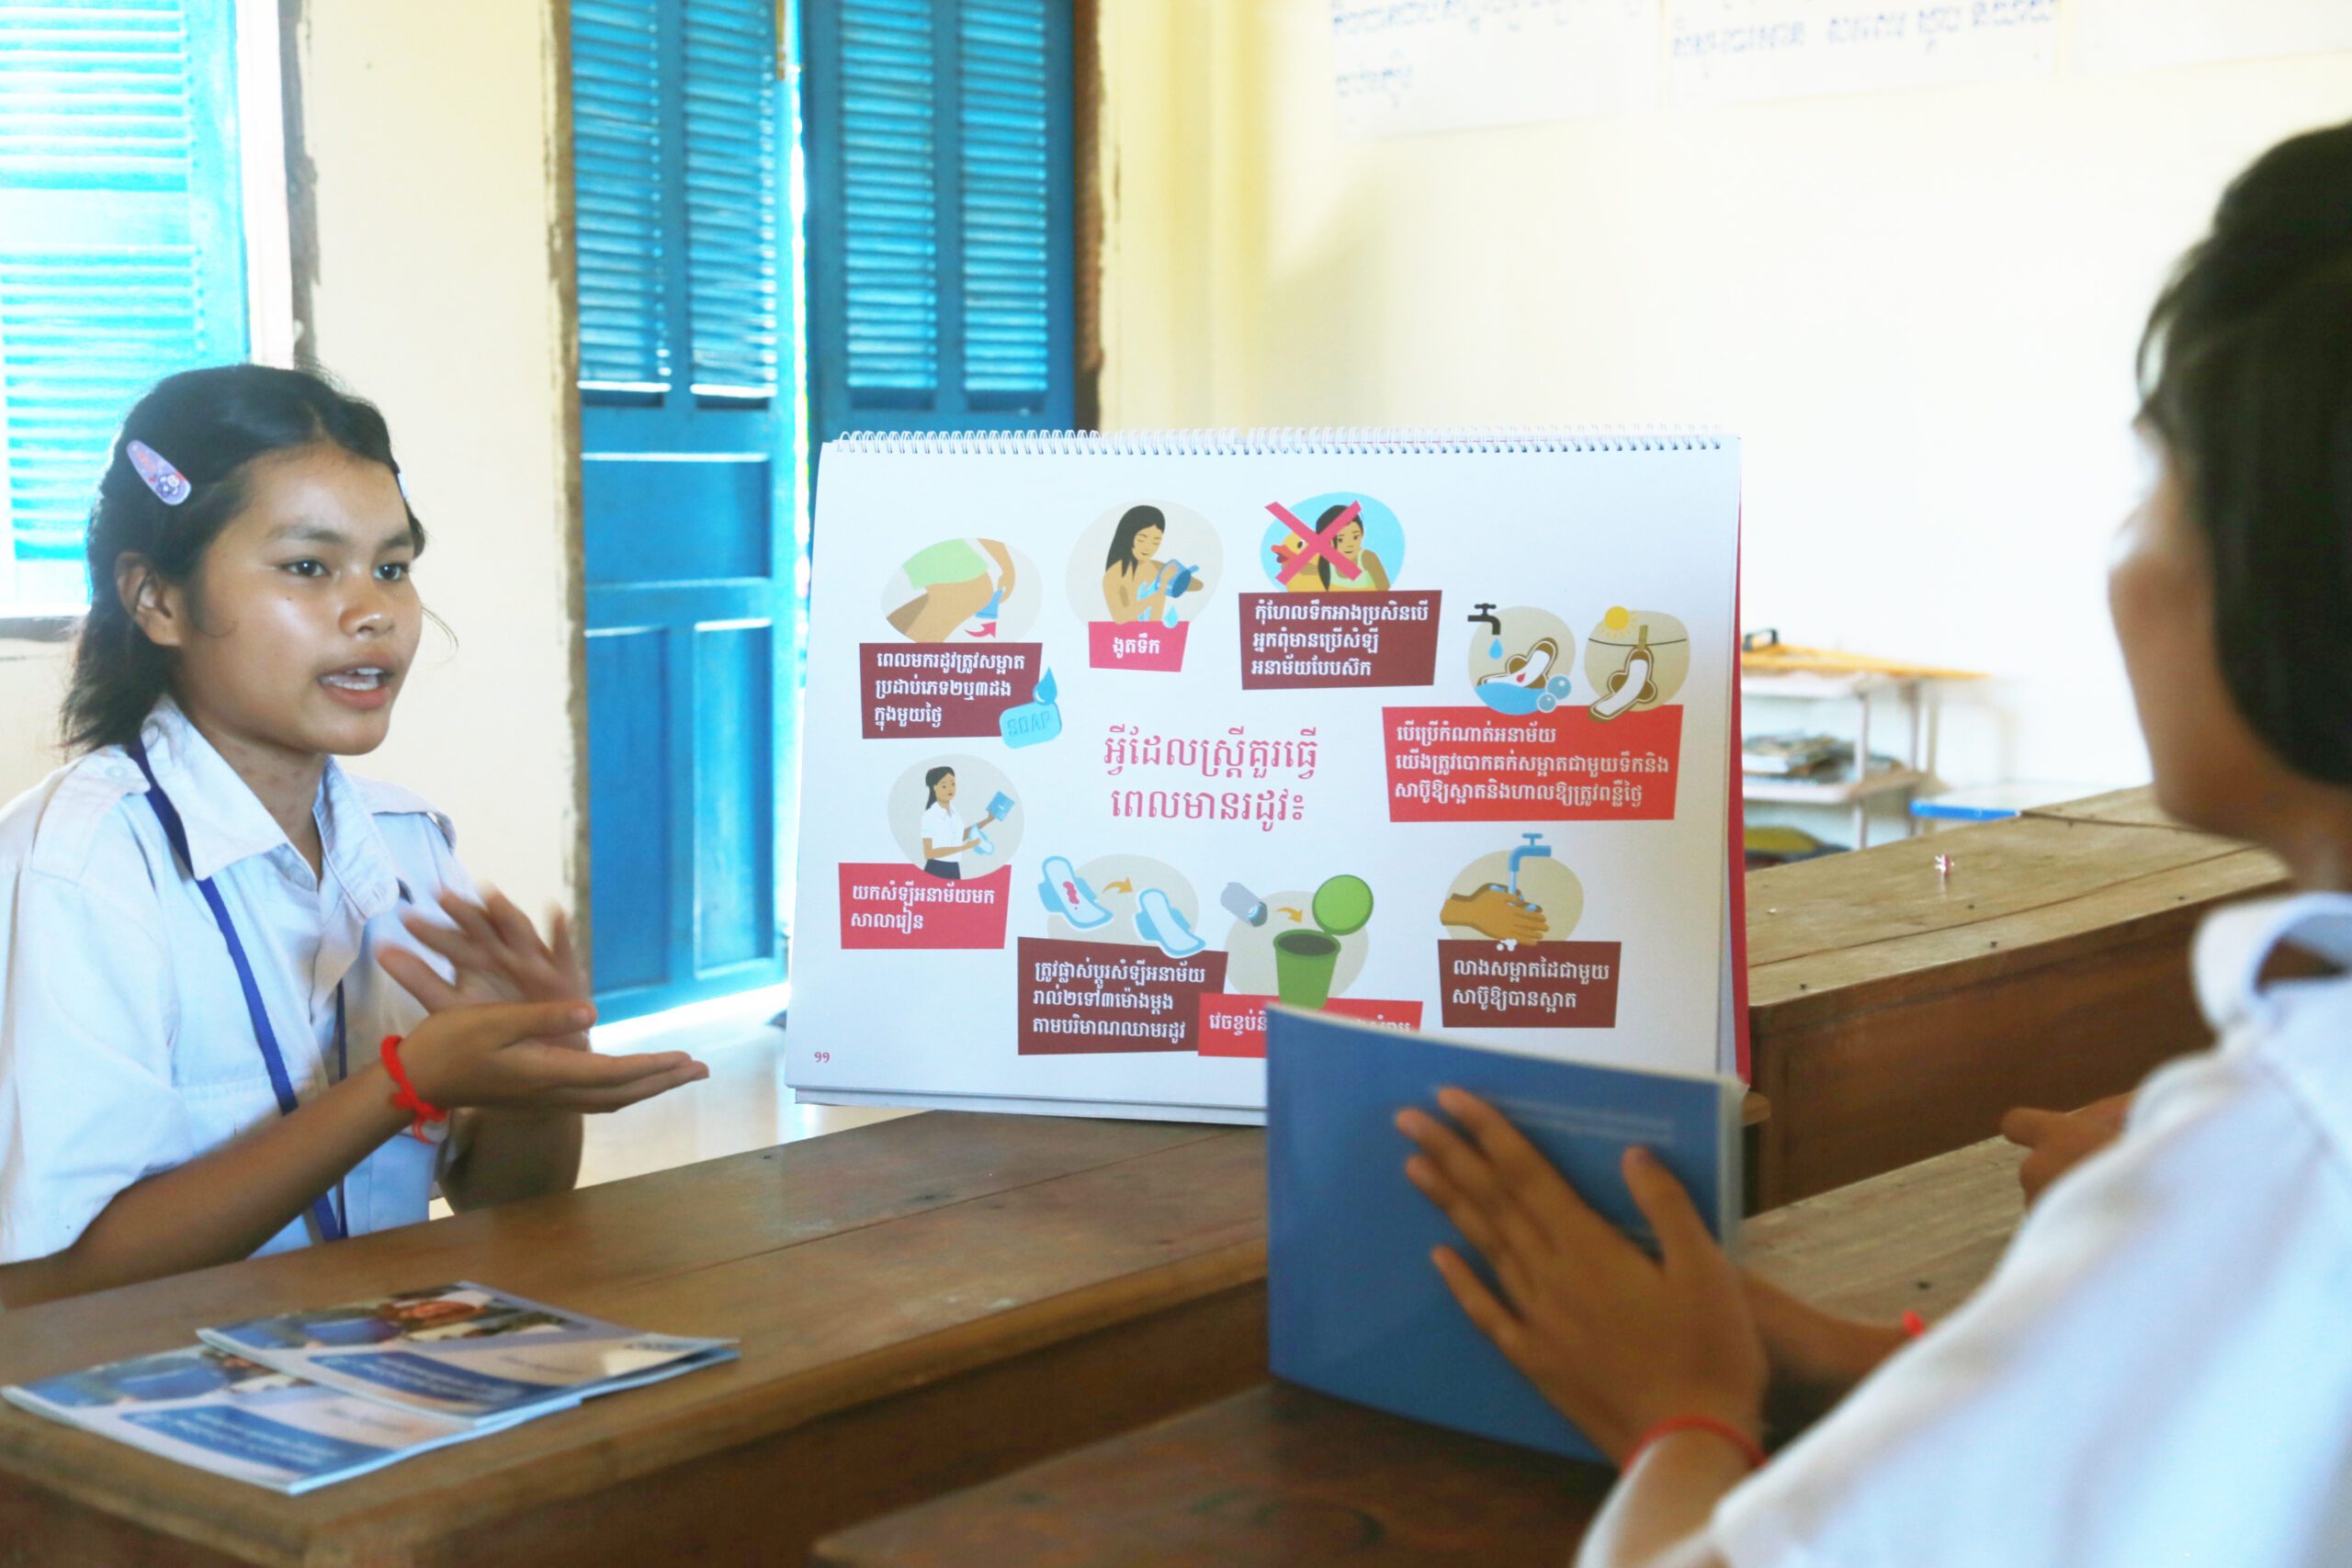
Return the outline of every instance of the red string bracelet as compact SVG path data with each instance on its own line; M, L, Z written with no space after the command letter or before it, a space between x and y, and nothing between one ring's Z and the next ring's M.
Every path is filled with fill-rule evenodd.
M1757 1442L1732 1424L1710 1416L1692 1414L1668 1417L1655 1424L1637 1438L1619 1467L1622 1473L1630 1472L1647 1448L1667 1437L1683 1431L1703 1431L1720 1438L1737 1449L1751 1472L1763 1467L1768 1456Z
M427 1141L424 1130L427 1123L437 1123L447 1120L448 1112L424 1100L417 1093L409 1079L399 1056L402 1036L388 1034L381 1043L380 1055L384 1067L398 1088L390 1101L393 1107L412 1113L411 1134L419 1141Z

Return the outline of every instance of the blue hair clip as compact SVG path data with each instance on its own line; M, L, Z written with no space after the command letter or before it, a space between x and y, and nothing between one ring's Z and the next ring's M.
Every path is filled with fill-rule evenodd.
M164 505L175 507L186 502L193 490L190 483L175 466L143 442L134 439L127 443L126 454L141 480Z

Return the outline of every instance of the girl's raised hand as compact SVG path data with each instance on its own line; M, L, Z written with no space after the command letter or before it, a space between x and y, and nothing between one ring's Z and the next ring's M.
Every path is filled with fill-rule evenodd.
M419 911L403 916L403 923L418 942L440 956L455 970L455 980L445 980L417 954L388 948L379 960L387 973L432 1013L494 1002L582 1002L589 992L574 952L567 917L559 909L549 917L553 943L543 941L526 916L501 894L492 891L481 905L445 890L439 903L452 924L439 925ZM582 1032L552 1039L547 1043L584 1052L588 1038Z
M708 1076L705 1066L681 1051L615 1057L552 1043L576 1037L583 1040L595 1012L584 1003L557 1001L458 1006L433 1013L400 1046L401 1061L415 1091L426 1103L447 1111L468 1108L593 1113L613 1111Z
M1462 1089L1446 1089L1438 1099L1459 1130L1415 1108L1399 1111L1396 1124L1418 1146L1405 1172L1489 1262L1501 1289L1498 1295L1453 1247L1436 1248L1432 1259L1466 1314L1543 1393L1615 1461L1657 1421L1681 1415L1711 1416L1758 1438L1769 1369L1738 1270L1717 1246L1679 1182L1646 1150L1629 1149L1622 1168L1631 1194L1660 1241L1662 1258L1655 1260L1584 1203L1545 1158L1495 1109Z

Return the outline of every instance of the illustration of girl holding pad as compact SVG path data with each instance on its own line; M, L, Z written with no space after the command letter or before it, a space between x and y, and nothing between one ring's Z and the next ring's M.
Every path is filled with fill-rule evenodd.
M992 814L984 815L975 829L968 829L952 805L957 792L957 778L952 768L941 765L926 772L924 781L928 795L920 828L925 872L950 880L961 880L961 868L955 858L980 844L980 832L997 819Z

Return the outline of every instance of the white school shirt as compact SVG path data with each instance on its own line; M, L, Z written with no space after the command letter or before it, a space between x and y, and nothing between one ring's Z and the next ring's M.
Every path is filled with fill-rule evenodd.
M2352 1563L2352 976L2259 985L2263 964L2283 940L2352 967L2352 896L2307 895L2234 908L2209 918L2195 947L2199 1003L2222 1036L2216 1049L2158 1068L2137 1093L2123 1138L2054 1182L2027 1218L1993 1277L1965 1306L1870 1376L1836 1411L1718 1505L1710 1539L1732 1568L2330 1568Z
M105 748L65 766L0 812L0 1264L47 1256L70 1246L118 1192L142 1178L178 1166L281 1114L228 951L200 891L171 851L136 765L120 748ZM305 1102L334 1082L335 989L345 986L351 1069L372 1060L384 1035L409 1032L424 1010L377 966L382 947L415 947L398 919L407 907L435 913L444 887L473 897L473 886L453 855L450 826L415 795L325 766L315 809L324 850L316 877L251 790L167 698L148 718L141 735L159 782L184 820L196 875L213 876L252 964L292 1086ZM439 1149L401 1133L367 1157L341 1184L341 1207L353 1235L425 1220ZM259 1249L265 1254L307 1245L311 1222L300 1218Z
M960 852L956 848L968 837L968 831L961 818L947 806L933 803L922 812L921 830L922 838L930 841L938 852L930 858L953 862Z

